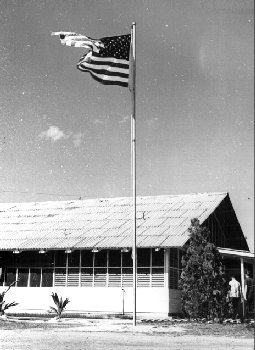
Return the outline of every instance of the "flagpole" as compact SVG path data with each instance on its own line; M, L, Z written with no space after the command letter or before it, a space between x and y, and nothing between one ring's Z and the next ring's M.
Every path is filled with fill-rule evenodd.
M131 28L131 58L130 62L131 68L131 75L132 73L131 82L132 86L131 87L132 110L131 121L131 166L132 188L133 210L133 246L132 250L133 264L133 326L136 326L136 288L137 290L136 281L137 259L136 236L136 25L133 21Z

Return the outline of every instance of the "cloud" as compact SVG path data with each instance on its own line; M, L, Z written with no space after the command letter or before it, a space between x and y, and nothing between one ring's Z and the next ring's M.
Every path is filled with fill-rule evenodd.
M75 147L79 147L81 144L83 140L84 136L84 134L80 133L76 134L74 134L73 137L73 142Z
M39 137L43 139L50 140L53 142L59 141L60 139L64 138L68 138L69 136L67 135L56 126L51 125L48 130L44 131L39 134Z

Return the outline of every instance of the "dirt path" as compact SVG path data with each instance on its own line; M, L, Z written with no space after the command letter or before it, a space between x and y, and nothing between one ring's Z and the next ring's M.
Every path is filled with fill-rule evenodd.
M118 349L125 350L138 349L197 350L250 350L254 349L254 339L245 339L216 336L196 336L184 335L158 334L148 334L132 332L91 332L87 329L82 327L75 327L71 329L47 329L39 328L12 330L1 329L0 336L0 349L5 350L24 350L22 349L31 350L74 350L105 350Z

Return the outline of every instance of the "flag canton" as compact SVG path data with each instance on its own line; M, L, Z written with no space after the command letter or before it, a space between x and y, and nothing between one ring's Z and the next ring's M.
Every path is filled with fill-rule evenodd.
M100 48L100 50L98 56L101 57L113 57L117 59L123 59L128 61L129 59L129 55L131 36L130 34L126 35L111 37L106 37L101 39L101 41L104 45L104 48Z

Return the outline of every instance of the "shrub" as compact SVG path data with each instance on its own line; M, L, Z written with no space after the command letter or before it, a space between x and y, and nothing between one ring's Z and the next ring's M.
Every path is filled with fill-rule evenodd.
M64 301L61 296L60 299L57 294L58 293L52 293L52 298L56 306L57 307L51 307L50 305L50 311L49 309L50 314L52 312L56 314L57 315L56 318L59 319L60 319L63 312L69 302L69 300L67 297Z
M208 240L210 233L209 229L200 225L198 219L193 219L191 222L191 227L189 228L190 236L190 243L186 253L182 259L182 264L183 268L180 280L180 284L182 304L182 308L184 312L188 317L197 319L201 318L212 319L216 318L222 320L226 311L227 306L226 302L227 288L227 283L224 275L222 259L215 245Z
M6 313L4 312L11 307L18 305L18 303L16 302L6 303L4 300L5 295L9 290L17 281L14 281L14 282L10 284L10 285L6 290L1 293L0 294L0 316L2 316Z

